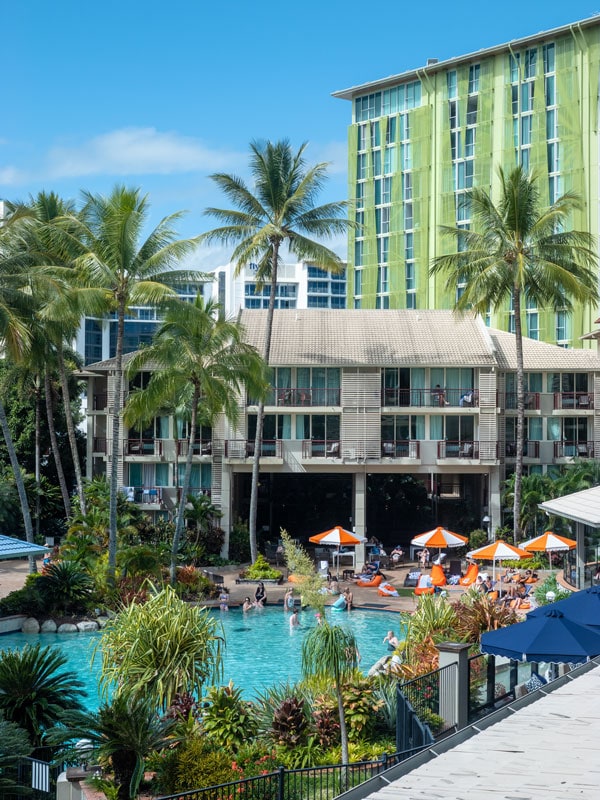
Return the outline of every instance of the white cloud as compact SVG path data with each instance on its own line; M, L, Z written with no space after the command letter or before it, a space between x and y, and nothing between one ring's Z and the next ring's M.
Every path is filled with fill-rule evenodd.
M211 149L203 145L199 140L172 132L162 132L152 128L140 128L130 127L99 135L78 146L70 147L54 147L48 153L46 173L51 178L77 177L101 174L112 175L168 174L228 170L247 158L243 154Z
M0 185L12 186L22 184L26 182L28 177L23 171L13 166L0 166Z

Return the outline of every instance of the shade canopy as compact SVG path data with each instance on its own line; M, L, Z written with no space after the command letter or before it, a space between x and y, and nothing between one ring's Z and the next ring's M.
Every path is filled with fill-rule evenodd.
M355 546L365 542L367 538L357 536L353 533L339 526L337 526L331 529L310 537L308 541L322 545L343 546Z
M600 629L600 586L595 586L579 591L575 592L569 597L541 607L531 612L527 618L539 616L546 610L558 610L566 617L580 624L593 627Z
M412 545L424 547L443 548L452 548L464 546L468 542L468 538L459 534L451 532L439 525L437 528L419 535L411 540Z
M575 540L561 536L550 531L546 531L545 533L522 544L523 548L529 551L536 552L566 552L576 548L577 544Z
M493 561L493 579L495 582L495 569L497 561L508 560L515 560L532 557L531 553L521 549L501 540L498 540L493 543L467 553L467 557L474 560Z
M0 535L0 561L15 558L22 558L30 556L39 557L47 554L49 548L24 541L16 538Z
M514 624L510 626L482 634L481 639L481 650L485 653L506 657L514 660L557 663L561 662L582 663L600 654L600 631L578 623L567 617L559 610L544 608L538 616L529 615L525 622Z

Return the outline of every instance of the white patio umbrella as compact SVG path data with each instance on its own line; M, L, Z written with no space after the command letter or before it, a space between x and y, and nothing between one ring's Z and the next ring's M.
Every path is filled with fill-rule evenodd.
M493 573L492 580L495 581L495 576L496 562L504 560L518 560L522 558L529 558L533 556L530 552L521 549L501 540L496 540L498 541L467 553L467 557L474 560L492 561L493 565Z
M353 533L339 526L335 527L316 535L309 537L309 541L320 545L337 546L338 550L337 559L337 569L339 578L339 550L341 546L351 546L353 547L366 541L366 537L360 537Z

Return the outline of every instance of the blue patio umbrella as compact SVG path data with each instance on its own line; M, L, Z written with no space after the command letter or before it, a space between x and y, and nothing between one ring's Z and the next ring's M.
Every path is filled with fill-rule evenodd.
M536 609L529 614L528 618L540 616L547 610L557 610L563 613L564 616L580 624L600 628L600 586L596 586L576 592L573 592L571 596Z
M481 639L481 650L485 653L502 656L518 661L527 661L557 663L563 662L582 663L600 654L600 630L580 624L565 616L560 610L543 608L537 617L528 616L526 621L482 634Z

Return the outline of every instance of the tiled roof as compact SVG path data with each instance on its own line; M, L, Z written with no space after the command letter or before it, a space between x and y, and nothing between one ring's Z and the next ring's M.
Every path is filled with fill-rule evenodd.
M525 370L596 370L600 369L600 360L595 348L586 350L561 348L555 345L530 339L524 337L523 344L524 364ZM488 330L496 348L498 365L499 369L510 369L515 370L517 366L515 340L514 335L507 332L492 329Z
M270 365L294 365L370 366L377 367L405 365L493 366L495 362L492 343L481 321L471 316L458 317L448 311L428 310L275 310ZM264 345L264 332L267 312L263 310L244 310L240 316L248 339L261 353Z
M33 544L22 540L2 535L0 535L0 561L8 559L25 557L32 555L39 557L47 553L49 548Z

